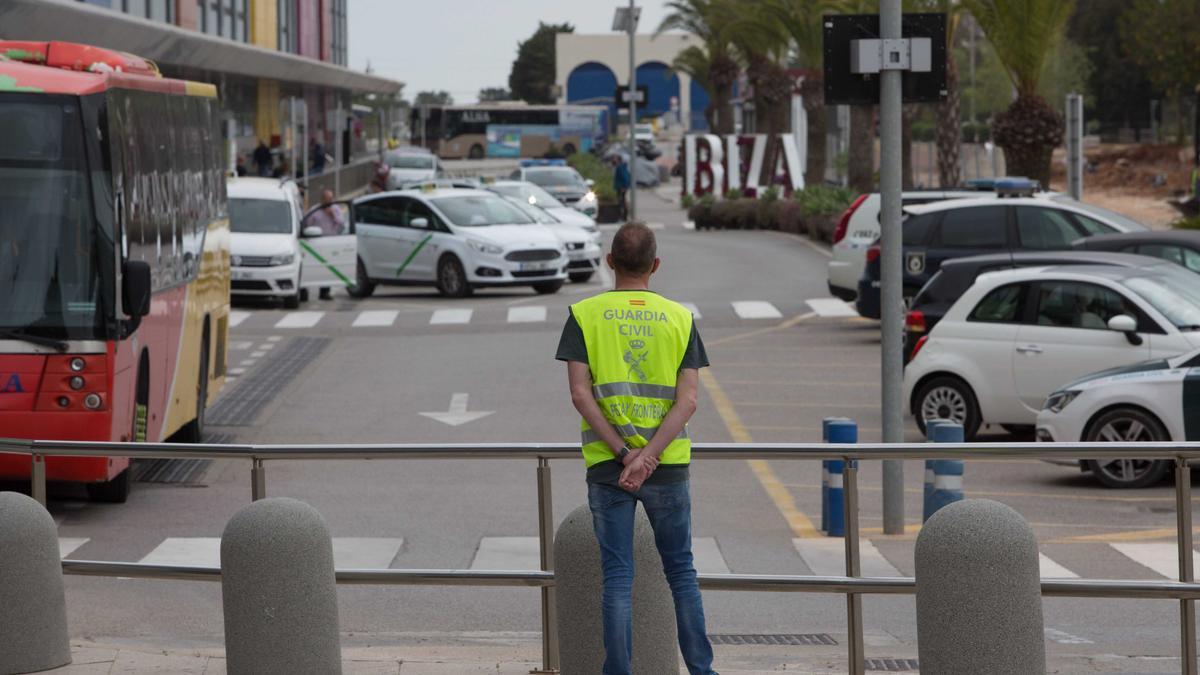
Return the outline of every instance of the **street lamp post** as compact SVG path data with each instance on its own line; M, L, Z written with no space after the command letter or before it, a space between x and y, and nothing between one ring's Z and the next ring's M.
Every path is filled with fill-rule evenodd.
M636 160L636 138L635 133L637 101L637 87L635 49L636 30L641 10L634 5L634 0L629 0L629 7L617 7L612 30L628 32L629 42L629 74L627 100L629 111L629 134L628 141L630 184L628 192L629 198L629 208L626 221L635 221L637 207L635 170Z

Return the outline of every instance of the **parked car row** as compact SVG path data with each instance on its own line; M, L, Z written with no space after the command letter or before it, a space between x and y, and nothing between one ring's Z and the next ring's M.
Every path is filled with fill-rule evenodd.
M304 214L299 190L293 182L261 178L239 178L228 181L231 226L232 292L235 296L279 297L287 308L296 308L310 289L345 286L353 297L369 297L378 285L430 285L449 297L464 297L479 287L530 286L539 293L555 293L567 281L586 282L601 264L601 236L593 220L576 209L570 209L536 185L521 181L496 182L481 190L475 183L437 179L404 189L369 194L354 200L320 205Z

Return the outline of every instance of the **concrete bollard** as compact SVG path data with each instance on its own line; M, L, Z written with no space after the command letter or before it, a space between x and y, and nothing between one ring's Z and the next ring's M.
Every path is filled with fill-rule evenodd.
M845 462L841 460L828 460L829 478L827 505L827 514L823 519L827 526L825 531L827 536L836 537L844 536L845 525L843 472ZM842 418L830 420L827 426L827 443L857 443L857 424L851 420Z
M221 539L222 590L227 668L230 674L340 674L341 670L338 612L331 538L324 519L313 507L294 499L274 498L259 500L240 510L227 524Z
M584 675L602 672L605 657L601 608L603 581L598 544L595 537L590 509L585 504L571 512L557 529L554 542L557 622L560 651L560 663L562 675ZM676 673L680 671L673 601L654 542L653 531L641 507L636 510L634 533L634 555L632 672L637 673Z
M67 624L64 589L56 526L52 517L36 500L16 492L0 492L0 674L24 673L46 670L72 663Z
M916 595L919 661L923 675L1037 675L1046 673L1038 549L1033 531L1019 514L1004 504L988 500L967 500L947 505L927 521L918 537L915 551Z
M929 492L925 512L925 520L950 503L961 501L964 497L963 488L964 462L960 460L932 460L933 484ZM930 438L934 443L964 443L964 432L962 426L951 422L944 422L932 428Z

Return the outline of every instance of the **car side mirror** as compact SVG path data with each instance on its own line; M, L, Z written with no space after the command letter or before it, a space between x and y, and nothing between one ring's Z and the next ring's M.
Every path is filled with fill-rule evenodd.
M1113 317L1108 321L1107 325L1110 330L1124 333L1128 341L1135 346L1141 345L1143 341L1141 337L1137 332L1137 322L1135 318L1126 314L1122 314Z
M410 220L409 225L414 228L423 229L427 229L429 226L429 222L427 218L422 217L418 217Z
M316 225L305 226L302 233L305 238L315 238L323 236L323 231L321 227Z
M149 264L143 261L127 260L122 265L122 281L121 296L123 311L130 318L123 322L122 337L127 337L136 331L140 325L142 318L150 313L152 289L151 269Z
M592 179L586 179L585 183L586 183L589 188L594 188L596 182Z

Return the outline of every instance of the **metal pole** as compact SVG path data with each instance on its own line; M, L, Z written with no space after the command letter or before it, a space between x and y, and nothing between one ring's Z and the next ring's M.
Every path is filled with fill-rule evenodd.
M1194 576L1191 490L1191 474L1187 459L1177 457L1175 470L1177 522L1177 541L1179 560L1179 579L1183 582L1193 582ZM1196 623L1195 599L1180 599L1181 672L1187 675L1197 675Z
M307 202L312 203L312 197L308 194L309 186L310 163L309 152L309 122L307 100L302 100L301 112L303 113L303 133L299 141L301 145L302 159L303 166L298 168L303 178L303 182L305 193L305 198Z
M288 122L291 129L291 133L289 153L289 170L292 174L289 177L294 179L296 169L298 128L296 99L294 96L289 98L289 118Z
M252 501L257 501L266 498L266 478L264 462L261 458L252 458L252 469L251 473L252 489Z
M554 571L554 525L552 499L551 469L548 459L539 457L537 471L539 542L541 571ZM543 648L543 668L530 672L539 674L558 673L560 669L559 642L557 631L555 588L548 586L541 589L541 609Z
M636 160L636 141L635 132L637 103L635 98L636 92L636 82L635 39L637 23L635 12L634 0L630 0L629 5L629 119L629 168L630 174L628 222L636 220L637 207Z
M884 70L880 74L880 131L881 145L880 176L881 198L881 251L882 425L883 443L903 443L904 427L902 413L902 328L903 321L901 213L901 169L902 155L901 132L902 109L901 94L901 70ZM904 495L903 462L886 459L883 463L883 526L885 534L902 534L904 530ZM898 41L901 37L901 0L880 0L881 39Z
M857 462L845 457L843 468L846 574L850 577L859 577L861 573L860 564L859 546L857 478ZM847 615L849 674L854 675L863 675L865 671L865 654L861 595L854 593L847 593Z
M1067 161L1068 191L1072 198L1078 200L1082 199L1083 181L1083 155L1082 151L1083 131L1083 115L1082 96L1077 94L1068 94L1066 98L1067 114Z
M342 126L343 122L341 102L339 98L335 111L334 130L334 193L338 199L342 194L340 188L340 175L343 162L342 155L346 150L343 146L342 137Z
M31 496L44 507L47 506L47 496L46 475L45 456L38 454L33 454L31 457Z

